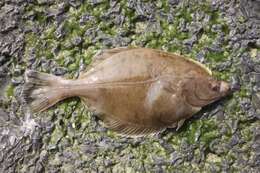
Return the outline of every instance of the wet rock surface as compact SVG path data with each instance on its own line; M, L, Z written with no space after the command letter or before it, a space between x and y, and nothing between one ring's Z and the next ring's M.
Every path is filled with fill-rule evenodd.
M42 0L34 1L16 0L2 0L0 4L0 136L0 172L179 172L259 172L260 162L260 59L260 31L259 0L226 1L222 0L202 1L183 1L175 0L153 1L125 1L81 0L56 1ZM86 68L91 61L91 57L100 49L111 48L121 46L141 46L160 49L185 55L198 60L211 68L214 74L218 78L230 81L235 92L226 98L206 107L185 124L180 130L170 129L156 136L132 139L119 136L103 127L101 122L76 98L69 99L40 114L31 114L24 104L21 96L21 92L24 81L24 73L26 69L32 69L72 78L76 78L82 70Z

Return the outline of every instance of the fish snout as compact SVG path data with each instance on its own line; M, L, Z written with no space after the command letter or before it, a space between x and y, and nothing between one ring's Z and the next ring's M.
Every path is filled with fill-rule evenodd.
M224 81L221 81L220 86L220 94L221 92L224 96L225 95L231 92L231 88L230 84Z

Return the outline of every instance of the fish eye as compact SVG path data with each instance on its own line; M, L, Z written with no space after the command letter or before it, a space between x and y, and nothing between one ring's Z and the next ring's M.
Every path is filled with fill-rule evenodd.
M220 89L220 85L216 84L211 84L211 89L216 92L218 92Z

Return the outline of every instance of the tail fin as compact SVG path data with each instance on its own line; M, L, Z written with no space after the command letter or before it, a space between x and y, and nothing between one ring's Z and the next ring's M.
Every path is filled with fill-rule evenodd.
M61 89L62 86L60 80L61 82L62 78L52 75L31 70L27 71L26 72L26 82L23 89L22 96L24 100L33 112L39 112L45 110L50 107L52 106L59 101L65 98L64 95L64 90Z

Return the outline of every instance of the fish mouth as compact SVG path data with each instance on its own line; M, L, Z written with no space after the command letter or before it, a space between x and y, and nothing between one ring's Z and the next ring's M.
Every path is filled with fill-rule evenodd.
M222 81L221 84L220 89L221 97L225 97L226 96L231 95L235 92L240 90L240 86L237 86L233 88L233 86L231 84L224 81Z
M220 93L229 93L231 90L230 84L226 83L228 82L221 81L220 88Z

